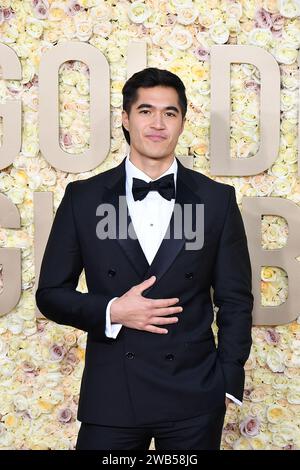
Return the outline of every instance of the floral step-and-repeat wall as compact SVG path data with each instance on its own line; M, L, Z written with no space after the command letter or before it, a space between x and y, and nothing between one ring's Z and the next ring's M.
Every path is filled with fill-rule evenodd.
M84 0L0 0L0 43L7 45L17 53L22 65L22 80L0 80L0 103L18 99L22 101L22 147L12 164L0 172L0 191L16 205L21 215L21 230L0 229L0 247L17 247L22 249L22 295L16 307L0 319L0 449L74 449L80 423L76 419L79 389L84 363L86 334L73 328L61 326L35 316L34 284L35 280L33 242L33 191L53 191L56 211L68 181L86 178L116 166L124 158L126 147L121 127L122 87L127 77L126 55L129 42L136 40L147 41L147 65L167 69L179 75L185 84L189 103L186 126L176 149L177 156L193 156L194 169L219 181L235 186L239 205L244 196L279 196L300 204L300 186L297 174L297 124L299 79L297 57L300 40L300 0L152 0L148 1ZM253 45L263 48L274 56L279 65L281 74L281 125L280 148L276 162L262 174L249 177L215 177L209 172L210 81L210 48L217 44ZM39 64L43 53L57 44L73 40L86 42L98 48L105 56L110 66L111 88L111 149L104 162L94 170L80 174L65 173L50 166L39 150L38 129L38 114ZM250 357L246 364L246 380L243 407L230 405L227 411L222 440L222 449L300 449L300 320L288 324L271 327L253 327L253 344ZM70 61L61 65L59 78L60 116L60 146L67 152L78 155L89 146L89 70L83 62ZM231 157L246 158L256 154L259 146L259 117L260 75L256 68L248 64L233 64L231 68ZM261 278L262 305L280 305L287 297L287 274L278 268L263 267ZM262 222L262 246L266 248L282 247L287 239L287 226L283 218L265 215ZM86 288L83 275L78 287L83 292ZM0 271L0 291L4 288ZM0 121L0 135L3 140L3 129Z

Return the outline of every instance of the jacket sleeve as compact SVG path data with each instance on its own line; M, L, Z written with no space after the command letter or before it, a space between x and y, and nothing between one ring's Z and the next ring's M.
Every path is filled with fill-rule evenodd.
M252 273L244 225L236 200L234 187L230 187L229 202L217 253L214 269L212 286L214 290L213 300L218 309L216 322L218 327L218 356L221 362L224 374L226 392L232 395L242 402L243 398L244 383L245 379L244 365L249 356L252 342L251 334L253 301L252 288Z
M72 205L72 188L74 183L69 183L66 188L65 193L55 215L43 257L41 267L38 286L35 296L37 305L41 313L47 318L57 323L71 326L89 333L90 337L97 341L105 341L105 314L106 306L111 297L96 293L82 293L76 290L78 283L79 277L83 269L83 264L79 241L76 229Z

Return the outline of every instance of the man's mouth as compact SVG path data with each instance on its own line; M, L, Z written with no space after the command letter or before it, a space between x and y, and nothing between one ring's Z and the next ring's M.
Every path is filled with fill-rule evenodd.
M157 142L158 142L162 141L166 139L166 137L160 135L152 134L151 135L147 135L146 137L151 140Z

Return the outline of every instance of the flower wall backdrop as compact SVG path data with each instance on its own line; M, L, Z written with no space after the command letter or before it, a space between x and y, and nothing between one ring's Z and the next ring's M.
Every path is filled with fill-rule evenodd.
M179 75L185 84L189 103L186 126L177 146L177 156L193 155L195 170L235 187L239 205L244 196L280 196L300 204L300 184L297 175L297 123L299 78L296 55L300 44L300 0L169 0L149 1L77 0L60 1L44 0L0 0L0 41L14 49L22 63L23 79L19 81L0 81L0 100L21 99L23 108L22 149L11 165L0 172L0 189L20 210L22 225L20 230L0 230L0 247L22 247L22 295L16 308L0 320L0 449L74 449L79 425L76 419L79 388L84 362L86 336L83 332L35 317L33 250L33 191L53 191L56 211L68 181L86 178L117 165L125 157L126 147L121 127L122 87L126 79L126 58L128 42L138 39L146 41L148 46L148 65L167 69ZM210 47L215 44L257 45L270 52L278 61L281 72L281 142L277 160L266 172L252 177L214 177L209 174L210 72ZM53 169L39 152L38 131L38 66L44 52L58 43L72 40L88 42L103 52L110 65L111 81L111 150L105 161L93 171L77 175ZM227 411L222 442L222 449L300 449L300 319L292 323L276 327L254 327L252 352L246 365L245 397L242 408L231 404ZM233 158L247 158L256 153L259 145L259 108L260 78L257 68L246 64L236 64L231 66L231 154ZM80 61L68 61L60 68L60 143L65 152L80 153L89 146L89 69ZM287 274L280 269L266 266L261 270L262 305L278 305L287 297ZM282 247L287 239L287 225L280 217L264 216L262 223L262 247L272 249ZM85 292L85 280L82 274L78 289Z

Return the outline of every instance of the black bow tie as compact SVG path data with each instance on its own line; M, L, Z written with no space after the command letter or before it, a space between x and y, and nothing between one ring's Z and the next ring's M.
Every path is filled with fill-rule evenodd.
M175 197L174 173L162 177L154 181L150 181L148 184L146 181L133 177L132 193L135 200L140 200L144 199L150 190L158 191L164 199L170 200Z

